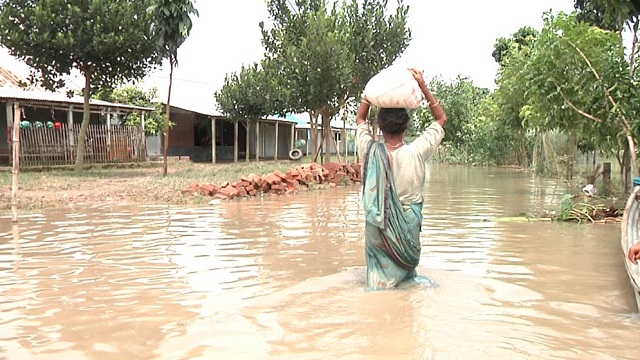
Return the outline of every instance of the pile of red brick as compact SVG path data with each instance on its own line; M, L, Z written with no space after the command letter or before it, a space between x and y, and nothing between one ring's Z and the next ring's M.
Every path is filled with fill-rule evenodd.
M329 184L333 186L356 182L361 182L361 167L359 163L346 164L330 163L322 165L313 163L305 165L298 166L284 173L277 171L261 176L255 174L243 175L237 183L203 184L194 183L182 191L183 194L191 195L198 194L205 196L212 196L219 199L232 199L238 197L255 196L262 193L280 194L289 194L294 192L301 186L309 186L313 184Z

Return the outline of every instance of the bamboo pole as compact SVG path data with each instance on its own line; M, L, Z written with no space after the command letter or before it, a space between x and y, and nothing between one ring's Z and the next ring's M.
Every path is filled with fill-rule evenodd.
M275 123L275 143L274 156L274 160L277 160L278 149L279 131L279 123L277 120Z
M142 154L138 154L138 158L144 161L148 161L148 155L146 137L146 125L145 121L146 121L145 117L146 113L145 111L142 111L140 115L141 115L141 148Z
M11 200L12 222L17 224L18 220L18 192L19 172L20 138L20 121L21 115L19 102L15 102L14 105L13 128L12 148L13 162L12 173L13 171L11 194Z
M256 123L256 140L255 144L256 148L256 161L259 161L260 151L260 129L259 131L260 126L260 122L259 119Z
M234 163L237 163L239 154L238 155L239 150L238 147L238 143L239 139L238 138L239 130L239 126L238 121L235 121L234 124Z
M245 152L246 150L245 158L246 162L249 162L250 160L250 121L248 120L246 120L246 137Z
M113 157L114 149L111 148L112 139L111 128L111 111L112 110L108 109L106 115L106 125L107 132L106 143L106 147L107 155L106 153L107 161L114 158Z
M291 135L290 150L293 150L295 146L295 123L293 123L291 127Z
M216 120L215 118L211 118L212 138L212 163L215 164L216 164Z

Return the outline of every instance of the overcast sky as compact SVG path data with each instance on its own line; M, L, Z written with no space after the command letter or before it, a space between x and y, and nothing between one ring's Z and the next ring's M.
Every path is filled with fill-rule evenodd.
M510 35L520 27L528 25L541 29L543 12L551 10L571 12L573 8L573 0L440 0L404 0L409 7L409 25L412 31L413 38L408 48L398 62L403 65L419 67L424 70L427 78L440 74L446 79L452 79L459 75L468 76L479 86L493 88L497 67L491 55L496 38ZM265 0L195 0L200 17L194 19L194 25L191 35L179 50L179 66L174 75L183 84L199 84L214 89L219 89L226 73L239 70L242 64L249 64L261 59L263 52L260 41L259 21L267 20ZM24 76L25 68L8 57L5 50L0 55L0 62ZM157 71L148 79L147 83L161 84L167 76L167 71ZM80 81L77 87L83 87Z
M439 0L404 0L405 4L409 5L409 24L413 37L409 47L398 61L402 63L422 68L428 76L441 75L447 78L454 78L459 74L471 77L478 86L493 87L497 67L491 55L497 37L508 36L526 24L541 29L543 12L551 10L572 12L573 0ZM268 20L265 0L243 0L227 1L197 0L196 4L200 15L195 21L191 35L179 50L180 67L174 74L180 79L206 82L216 88L220 87L226 73L239 70L242 64L249 64L262 58L261 36L258 24L262 20Z

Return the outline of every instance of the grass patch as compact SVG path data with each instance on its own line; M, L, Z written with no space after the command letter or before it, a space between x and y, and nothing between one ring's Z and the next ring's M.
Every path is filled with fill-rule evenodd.
M181 191L194 183L203 184L233 182L239 181L241 176L252 173L263 175L278 170L284 172L307 162L303 160L297 162L288 160L232 163L226 164L212 164L194 163L187 161L169 161L167 177L162 175L162 162L147 163L141 166L105 167L92 167L78 173L71 168L21 172L19 182L19 193L20 205L21 210L34 209L53 208L75 203L120 201L138 203L205 204L209 199L181 195ZM9 208L12 175L10 171L0 172L0 208Z

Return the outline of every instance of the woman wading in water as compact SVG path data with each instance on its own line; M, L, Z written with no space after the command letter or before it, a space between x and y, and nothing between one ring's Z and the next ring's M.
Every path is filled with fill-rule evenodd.
M421 249L420 238L423 205L422 190L425 178L426 162L434 153L445 135L443 128L447 121L445 112L429 90L420 71L414 69L410 69L428 103L435 120L420 136L410 143L404 144L404 136L409 123L409 116L406 109L382 108L378 111L377 117L378 125L383 134L384 142L376 142L371 135L367 122L370 106L365 94L357 113L356 140L360 154L364 154L363 163L363 203L366 217L365 234L365 246L367 269L367 286L372 290L392 288L416 276L415 269L419 262Z

